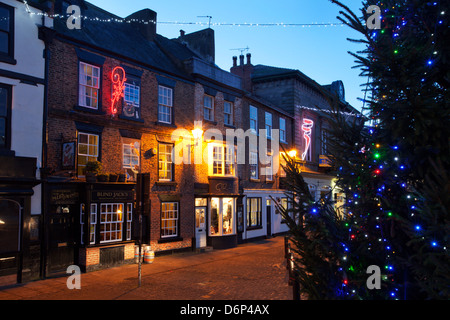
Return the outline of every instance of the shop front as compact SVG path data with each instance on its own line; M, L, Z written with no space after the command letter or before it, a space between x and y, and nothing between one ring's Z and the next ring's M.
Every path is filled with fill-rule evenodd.
M82 271L87 272L133 261L134 255L134 242L132 238L132 229L135 207L135 184L125 183L96 183L74 182L70 183L49 183L48 204L46 217L47 225L47 248L46 275L65 271L69 265L78 265Z
M237 246L237 218L236 214L237 210L238 188L238 181L236 177L209 177L209 184L204 186L204 192L197 193L195 198L196 230L196 247L212 246L215 249L224 249Z

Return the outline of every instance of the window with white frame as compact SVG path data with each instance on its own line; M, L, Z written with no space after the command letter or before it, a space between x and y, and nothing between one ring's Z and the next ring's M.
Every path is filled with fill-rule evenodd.
M267 156L269 160L269 162L266 166L265 170L266 178L267 181L273 181L273 153L270 149L267 153Z
M204 98L203 107L204 105L203 111L204 109L204 119L210 121L214 121L214 100L212 96L205 95Z
M327 140L327 131L324 129L322 129L321 132L321 154L324 155L328 155Z
M178 230L179 210L179 206L178 202L162 202L161 207L161 238L175 237L178 236Z
M268 112L265 112L265 124L266 134L267 138L271 138L272 136L272 114Z
M252 179L258 179L259 175L258 168L258 153L256 152L250 152L249 155L249 159L250 177Z
M230 147L225 144L221 144L209 143L209 154L213 157L209 167L209 175L224 176L235 176L236 162L236 151L233 145Z
M131 233L133 214L133 204L131 203L127 203L127 218L126 235L126 240L131 240Z
M89 239L89 243L94 245L96 241L95 237L97 220L97 204L91 204L91 208L90 213L91 214L90 218ZM84 244L84 220L85 208L85 204L82 203L80 206L80 214L81 236L81 244Z
M229 125L233 125L233 103L226 101L224 103L224 124Z
M122 241L123 224L124 204L120 203L103 204L103 203L99 206L101 207L100 214L100 241L101 243L118 241Z
M137 79L131 76L127 76L127 80L124 86L124 101L123 105L122 114L126 117L136 119L140 119L140 80Z
M159 157L158 176L160 181L172 181L173 179L173 151L174 149L172 144L159 143L158 147L159 149L158 151Z
M88 108L94 109L98 109L99 96L100 80L100 68L93 65L82 62L80 62L79 69L79 105Z
M262 226L262 199L260 198L256 198L248 197L247 200L247 207L246 205L247 213L247 228L257 228Z
M85 176L85 168L87 163L91 161L95 161L98 159L99 151L99 136L94 134L78 132L78 162L77 160L78 168L77 172L79 176Z
M173 122L173 90L174 89L159 85L158 90L158 102L159 100L158 108L158 121L163 123L172 124Z
M140 162L140 142L138 141L133 141L135 142L123 143L123 168L128 169L134 169L139 166Z
M285 143L287 142L286 131L286 119L280 117L279 120L279 129L280 141Z
M258 110L256 107L252 106L250 106L250 113L249 111L250 119L250 129L256 133L258 132Z

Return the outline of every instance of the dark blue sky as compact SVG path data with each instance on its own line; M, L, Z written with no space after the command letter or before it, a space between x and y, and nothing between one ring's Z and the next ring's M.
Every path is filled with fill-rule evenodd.
M231 49L249 47L253 64L262 64L285 68L298 69L322 85L329 84L335 80L343 80L346 92L346 100L357 109L361 109L362 103L356 99L364 97L360 85L366 83L367 79L359 77L360 69L351 69L355 65L354 58L347 53L364 49L362 45L350 43L347 38L360 38L359 34L345 26L314 26L308 27L294 26L222 26L213 24L230 23L292 23L299 24L322 23L339 23L336 17L339 13L339 7L326 0L229 0L225 1L201 0L188 1L184 0L90 0L90 2L121 17L125 17L134 12L148 7L158 13L158 21L157 32L165 37L172 38L178 37L181 28L188 33L207 28L208 18L201 18L197 16L213 16L211 28L215 29L216 53L216 64L223 69L229 70L232 64L232 56L241 54L238 50ZM341 0L354 11L359 13L361 0ZM163 24L162 22L193 22L206 23L203 25Z

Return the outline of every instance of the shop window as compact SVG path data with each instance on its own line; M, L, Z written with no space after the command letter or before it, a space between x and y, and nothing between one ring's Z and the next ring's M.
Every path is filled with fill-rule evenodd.
M158 98L159 102L158 107L158 121L163 123L172 124L173 122L173 89L163 86L160 85L158 88Z
M262 199L260 198L247 198L247 228L249 229L254 228L258 228L262 227Z
M89 238L90 240L90 244L95 244L96 241L95 238L97 219L97 204L91 204L91 208L90 213L91 214L90 221L90 226L89 230L90 234ZM80 207L80 215L81 235L81 243L84 244L84 220L85 208L85 204L81 204Z
M214 121L214 100L212 96L205 95L204 98L204 119L210 121Z
M158 154L159 152L159 158L158 173L159 181L173 181L173 153L174 149L172 144L169 144L161 143L157 146L159 147Z
M123 223L124 203L113 203L111 204L101 204L100 219L100 241L101 243L118 241L122 241Z
M79 75L79 104L80 106L92 109L98 109L99 96L100 80L100 68L96 66L84 62L80 62Z
M177 237L178 235L179 209L179 202L163 202L161 209L161 238Z
M215 236L230 235L235 233L234 226L234 198L211 198L210 224L210 236Z
M78 176L85 176L85 168L87 163L91 161L97 161L99 154L99 136L94 134L78 132Z

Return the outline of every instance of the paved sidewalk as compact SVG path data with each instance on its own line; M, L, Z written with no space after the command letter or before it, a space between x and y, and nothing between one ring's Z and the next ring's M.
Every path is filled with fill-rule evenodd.
M49 279L33 282L4 289L0 289L0 300L182 300L292 300L292 289L287 285L284 255L284 237L277 237L270 239L239 245L235 248L224 250L215 250L203 253L196 253L192 252L156 257L153 264L142 264L142 285L138 288L138 265L134 264L82 274L81 279L81 290L69 290L66 285L67 277Z

